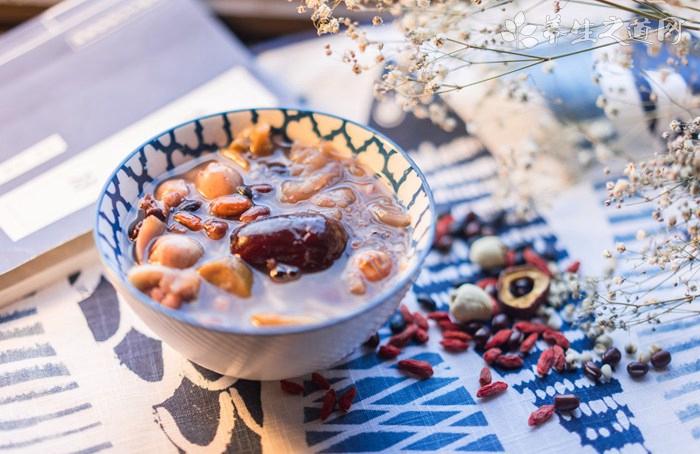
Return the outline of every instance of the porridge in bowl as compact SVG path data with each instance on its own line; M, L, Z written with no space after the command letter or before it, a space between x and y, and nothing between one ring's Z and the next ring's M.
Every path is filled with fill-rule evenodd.
M410 241L410 216L380 179L353 154L339 152L329 143L288 143L265 123L258 123L239 134L227 148L183 164L154 181L129 216L128 234L133 248L133 264L127 277L135 287L164 306L193 313L202 321L221 325L258 326L317 323L353 310L386 289L407 265L406 256Z

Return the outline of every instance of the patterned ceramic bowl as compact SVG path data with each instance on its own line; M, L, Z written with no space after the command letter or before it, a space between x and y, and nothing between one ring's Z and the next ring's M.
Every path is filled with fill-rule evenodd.
M297 376L326 368L350 353L380 327L392 314L411 286L432 243L434 234L435 213L431 194L424 177L404 151L381 135L363 126L334 116L306 111L278 109L259 109L227 112L190 121L163 133L149 141L129 155L113 173L98 198L94 237L108 277L120 294L153 331L172 347L196 363L222 374L249 379L273 380ZM315 144L320 138L330 141L339 149L365 155L365 162L394 190L398 198L409 210L413 229L407 267L375 298L351 312L315 325L266 328L247 328L218 326L199 321L192 312L172 310L162 306L134 288L126 277L130 264L126 217L132 206L143 195L145 185L161 174L179 165L228 145L236 134L253 123L264 120L292 140Z

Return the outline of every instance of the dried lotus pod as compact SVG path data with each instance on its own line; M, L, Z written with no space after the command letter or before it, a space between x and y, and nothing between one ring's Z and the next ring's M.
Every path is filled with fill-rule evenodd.
M358 269L368 281L375 282L384 279L391 273L392 267L392 261L389 255L383 251L375 250L361 250L352 259L352 265Z
M148 259L150 264L155 264L182 269L190 267L196 264L199 259L203 256L204 252L203 246L195 240L188 237L177 235L168 235L159 238L154 242Z
M197 272L203 279L229 293L244 298L250 297L254 279L252 271L236 256L220 258L219 259L206 263L199 267Z
M148 216L143 221L140 226L138 234L135 241L135 254L138 262L142 263L148 246L153 239L161 235L166 231L167 225L155 216Z
M235 193L237 187L243 185L243 180L240 174L235 170L218 162L211 162L203 169L198 172L195 181L196 187L199 193L207 199L214 199L218 197Z

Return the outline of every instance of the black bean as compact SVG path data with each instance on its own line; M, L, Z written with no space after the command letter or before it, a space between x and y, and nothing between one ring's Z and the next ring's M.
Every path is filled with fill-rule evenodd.
M520 297L526 295L530 293L534 287L534 280L529 277L523 277L514 280L510 285L509 289L511 294L516 297Z
M392 333L396 334L402 332L406 329L406 321L401 313L396 313L391 317L390 322L390 328Z
M507 345L510 350L517 350L520 345L523 339L523 335L519 330L515 329L514 328L507 342Z
M497 298L497 295L498 291L496 285L492 284L488 284L484 289L484 291L494 298Z
M660 369L665 367L670 363L672 358L670 352L663 350L659 350L651 356L650 360L652 365L656 369Z
M475 237L480 235L482 227L480 222L476 221L467 223L463 231L463 236L468 239Z
M433 300L428 294L424 294L417 295L417 300L423 309L429 312L433 312L437 310L437 304L434 299Z
M180 204L178 208L181 211L194 211L198 210L201 206L203 202L196 200L186 200Z
M639 378L644 376L649 372L649 367L647 364L640 362L636 361L628 364L627 369L629 375L634 378Z
M470 321L464 325L464 329L468 334L473 335L480 329L482 328L483 324L482 322L476 321Z
M363 345L369 348L375 348L379 345L380 339L378 333L374 333Z
M563 394L555 396L554 401L555 409L560 412L570 412L578 408L580 404L580 400L579 397L573 394Z
M477 347L483 348L486 343L491 336L491 330L487 326L483 326L477 330L473 335L473 339Z
M620 362L621 358L621 352L616 347L611 347L604 353L601 360L603 364L608 364L611 366L616 366Z
M505 314L499 314L494 316L492 320L491 325L493 332L497 332L510 326L510 321L509 317Z
M602 373L601 368L592 361L588 361L583 364L583 371L586 376L595 381L601 377Z

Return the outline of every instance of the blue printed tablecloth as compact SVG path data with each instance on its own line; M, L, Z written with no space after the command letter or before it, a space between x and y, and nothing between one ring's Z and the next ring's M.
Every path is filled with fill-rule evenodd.
M430 361L436 373L430 379L417 381L398 372L394 360L382 360L363 346L324 373L340 393L353 384L359 391L351 411L345 415L337 413L322 423L318 418L322 395L305 376L298 379L306 388L302 397L282 393L277 382L256 382L220 376L185 359L154 336L121 301L96 264L66 278L0 311L0 452L239 452L459 452L691 452L700 450L700 319L687 319L658 328L615 334L618 345L632 339L645 346L658 341L675 355L670 367L636 382L619 370L608 384L595 384L578 370L539 377L533 372L537 351L527 357L521 371L494 370L495 377L510 384L506 394L483 402L475 397L483 360L476 351L454 354L443 351L437 329L432 327L428 344L408 346L401 357ZM374 114L365 120L384 129L408 148L428 178L440 211L490 213L496 172L495 161L476 138L464 134L464 124L453 134L438 132L424 122L409 118L390 124L373 101L352 98ZM468 244L458 241L449 254L430 254L413 291L431 294L444 309L453 281L479 277L479 269L468 262ZM562 243L543 217L505 227L498 233L510 247L528 243L540 250L551 249L564 266L571 261L566 247L579 251L592 245ZM561 415L536 430L526 425L529 414L538 406L552 401L554 394L572 391L582 399L581 408L571 415ZM640 219L600 215L611 240L637 231ZM562 329L576 351L591 350L593 344L578 330L566 326ZM605 198L602 186L585 182L581 197ZM410 309L419 310L412 292L405 301ZM390 335L387 326L379 332L383 339Z

